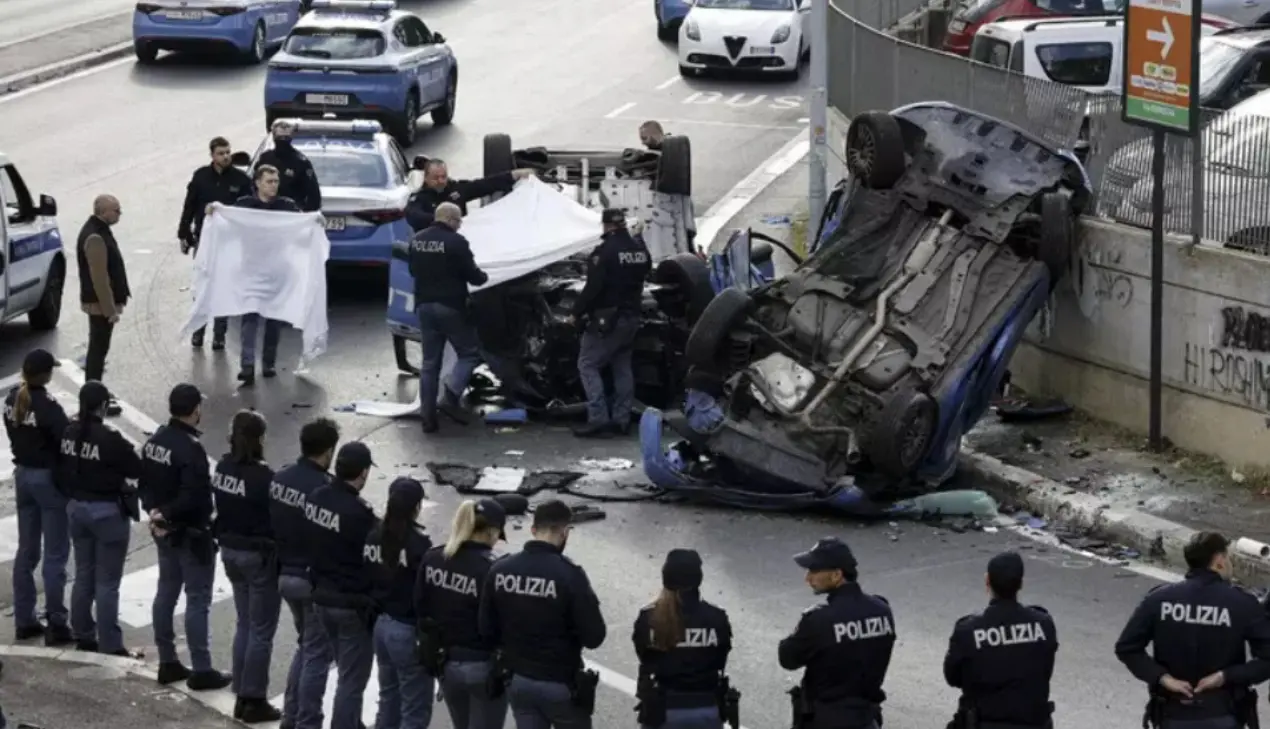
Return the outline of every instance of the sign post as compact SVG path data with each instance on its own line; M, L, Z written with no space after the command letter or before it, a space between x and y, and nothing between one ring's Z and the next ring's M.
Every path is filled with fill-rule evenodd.
M1200 118L1198 99L1199 39L1201 35L1201 16L1198 0L1130 0L1124 25L1125 64L1122 97L1122 118L1125 122L1150 128L1153 132L1152 179L1151 329L1150 334L1149 439L1151 450L1162 451L1162 347L1164 264L1165 143L1168 133L1191 137L1198 135Z

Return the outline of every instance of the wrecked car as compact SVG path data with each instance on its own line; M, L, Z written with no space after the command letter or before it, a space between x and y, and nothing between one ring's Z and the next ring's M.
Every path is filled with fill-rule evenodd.
M1026 327L1067 270L1075 246L1078 218L1090 199L1089 179L1075 156L1009 124L950 104L930 102L856 116L847 134L848 177L841 194L831 201L812 254L790 274L747 292L734 288L723 290L701 314L685 344L686 392L680 410L645 410L640 425L643 466L655 485L669 490L738 487L765 495L775 506L795 497L849 510L887 496L932 489L953 475L961 439L987 410ZM683 440L664 448L666 427Z

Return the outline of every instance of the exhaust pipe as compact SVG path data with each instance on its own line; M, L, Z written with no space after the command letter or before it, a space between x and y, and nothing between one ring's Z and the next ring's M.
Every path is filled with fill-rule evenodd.
M854 429L849 432L846 453L846 462L848 466L856 466L860 464L863 459L863 455L859 446L859 442Z

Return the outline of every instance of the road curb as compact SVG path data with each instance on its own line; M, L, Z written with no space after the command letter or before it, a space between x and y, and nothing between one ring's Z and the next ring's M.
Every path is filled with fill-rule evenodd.
M1183 548L1197 530L1139 510L1114 508L1100 499L1033 472L1007 464L992 456L967 448L962 448L960 465L975 477L981 487L1003 504L1021 508L1043 517L1053 524L1085 531L1096 537L1123 545L1175 569L1186 571ZM1235 535L1228 535L1232 542L1257 545L1247 549L1232 549L1231 555L1235 578L1245 584L1260 587L1270 586L1270 558L1261 557L1261 544Z
M54 80L125 57L133 52L133 45L131 41L125 41L92 52L0 79L0 97L27 89L33 86Z

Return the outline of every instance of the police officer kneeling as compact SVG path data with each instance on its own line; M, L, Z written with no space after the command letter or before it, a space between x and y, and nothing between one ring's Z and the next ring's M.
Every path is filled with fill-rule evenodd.
M884 597L864 594L858 582L857 563L848 546L837 538L821 539L811 550L795 556L795 562L807 571L806 581L816 594L827 595L827 601L804 612L794 632L780 642L778 653L780 665L787 670L805 669L800 686L791 691L795 729L875 729L880 725L881 705L886 697L882 689L896 639L892 611Z
M948 685L962 690L958 711L948 729L1040 729L1052 726L1049 690L1058 646L1054 622L1044 607L1019 605L1017 598L1024 577L1024 562L1017 553L1007 552L995 556L988 564L986 582L991 601L986 611L961 617L956 623L944 662L944 674Z
M316 616L326 631L331 653L339 670L331 717L330 729L360 729L364 694L373 665L372 627L377 617L377 609L372 598L373 580L364 563L365 544L377 523L372 509L359 495L374 464L368 447L358 441L343 445L336 455L334 480L309 495L305 508L311 553L312 597Z
M1194 536L1183 551L1189 569L1183 582L1155 586L1144 598L1127 623L1115 647L1116 655L1136 677L1148 684L1151 693L1145 720L1155 727L1166 729L1226 729L1256 725L1255 693L1251 687L1270 678L1270 622L1258 601L1250 594L1228 582L1231 567L1228 554L1229 541L1218 533L1202 532ZM1246 662L1245 642L1253 657ZM1145 651L1153 643L1154 658Z
M517 729L547 729L551 727L591 729L598 675L584 668L581 649L595 650L603 643L607 631L597 597L584 570L562 554L569 537L572 510L560 500L550 500L536 506L530 539L519 553L501 559L491 567L481 599L479 621L482 637L500 650L502 667L496 667L495 682L505 670L512 675L507 691Z
M602 212L603 239L589 259L585 286L575 302L573 313L575 320L586 325L579 347L578 365L580 377L587 399L587 424L574 431L578 437L602 437L615 431L621 434L629 433L635 386L632 365L633 344L639 328L644 282L651 268L651 260L647 247L627 231L624 211L610 208ZM605 366L611 369L613 392L611 401L607 396L602 375Z

